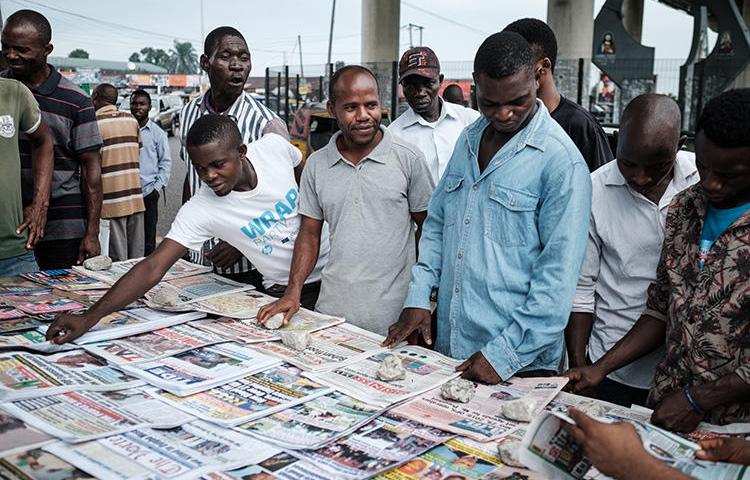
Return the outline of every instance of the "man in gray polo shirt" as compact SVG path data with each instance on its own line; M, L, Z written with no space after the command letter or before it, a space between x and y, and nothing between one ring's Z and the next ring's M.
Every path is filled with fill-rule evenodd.
M386 334L389 326L398 319L408 289L411 268L416 260L416 244L434 185L422 153L415 147L399 139L380 126L381 110L377 81L369 70L360 66L347 66L337 71L330 81L328 112L336 118L340 130L325 147L315 152L308 160L302 175L299 207L302 223L296 242L288 286L284 297L259 310L258 319L262 324L272 315L284 311L286 321L299 309L301 288L316 262L323 222L328 222L330 229L330 251L328 263L323 269L321 291L315 310L328 314L343 316L351 323L379 334Z

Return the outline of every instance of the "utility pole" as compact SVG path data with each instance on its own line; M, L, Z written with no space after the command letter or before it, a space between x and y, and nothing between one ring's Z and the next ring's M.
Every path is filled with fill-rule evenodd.
M301 39L301 35L298 35L299 58L300 64L300 77L304 79L303 62L302 48Z
M419 31L419 46L423 45L423 31L424 27L416 24L409 23L408 25L409 33L409 38L410 48L413 48L414 46L412 34L412 30L415 29Z
M327 59L327 64L331 64L332 48L332 42L334 27L336 0L332 0L331 23L330 21L329 39Z
M200 36L201 41L205 41L204 24L204 0L200 0L200 18L201 38Z

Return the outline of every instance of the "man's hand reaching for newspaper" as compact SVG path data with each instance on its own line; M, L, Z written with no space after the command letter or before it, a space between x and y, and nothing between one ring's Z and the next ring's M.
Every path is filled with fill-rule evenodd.
M480 382L486 384L492 385L500 383L502 380L490 363L481 352L477 352L460 365L456 367L456 370L462 372L461 377L465 379Z
M419 308L404 308L401 313L398 321L389 327L387 339L383 342L383 346L391 348L399 344L413 333L419 331L427 345L432 345L431 324L431 311Z
M260 308L256 317L257 321L264 326L268 319L274 315L280 313L284 314L283 325L287 325L294 315L300 308L300 295L296 295L288 292L278 300L265 305Z
M565 389L566 391L570 391L577 394L581 394L590 396L596 386L600 384L606 376L604 372L594 364L583 367L574 368L564 372L564 376L568 377L569 382Z
M70 342L78 338L86 332L97 323L98 319L91 319L86 315L62 314L55 319L46 332L46 338L51 342L57 344L61 344Z
M725 462L743 465L750 465L750 444L747 440L736 438L717 438L700 441L701 450L695 453L697 459L718 462Z
M668 466L646 452L641 439L633 425L623 422L608 424L597 421L571 406L569 413L570 417L575 421L575 425L563 423L564 427L583 447L585 455L600 472L610 477L620 480L657 480L686 480L690 477Z

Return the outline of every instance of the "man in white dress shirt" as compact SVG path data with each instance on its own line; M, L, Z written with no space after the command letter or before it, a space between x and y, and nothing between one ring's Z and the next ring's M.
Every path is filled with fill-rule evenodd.
M679 151L686 138L680 133L681 117L677 103L665 95L645 94L634 99L624 111L619 132L616 161L607 163L592 173L592 209L587 250L577 287L572 311L565 335L570 367L581 367L599 359L629 331L645 309L648 285L656 279L656 268L660 257L668 208L674 196L699 180L693 154ZM644 405L657 362L664 356L663 347L612 373L591 393L603 400L628 406L634 403Z
M439 60L433 50L427 47L414 47L404 53L399 64L399 79L409 108L389 126L389 130L395 135L417 146L423 153L435 184L437 184L449 161L457 139L465 127L475 121L481 115L477 111L444 101L438 94L444 77L440 72Z

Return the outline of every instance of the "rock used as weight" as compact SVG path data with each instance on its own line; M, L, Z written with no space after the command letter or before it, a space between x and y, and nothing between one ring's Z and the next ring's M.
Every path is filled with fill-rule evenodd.
M292 349L298 351L304 351L312 342L311 334L307 331L282 331L280 334L282 343Z
M168 286L164 286L158 290L158 291L150 300L152 303L164 306L172 307L178 305L179 301L179 293L174 287Z
M95 271L108 270L112 265L112 261L110 257L103 255L96 256L86 259L83 263L84 268L88 270Z
M264 325L265 328L271 330L277 330L283 326L284 314L282 313L278 313L268 318Z
M406 371L402 364L401 359L395 355L386 355L382 361L380 367L377 372L377 377L381 380L388 382L405 379L406 375Z
M513 467L527 468L519 461L519 451L523 442L516 440L508 440L498 444L498 456L504 464Z
M523 422L531 422L533 419L536 407L536 402L529 399L520 398L515 400L509 401L502 404L501 409L502 415L511 420Z
M442 385L441 390L441 394L442 398L463 403L469 403L474 396L476 387L473 382L460 378L456 378Z

